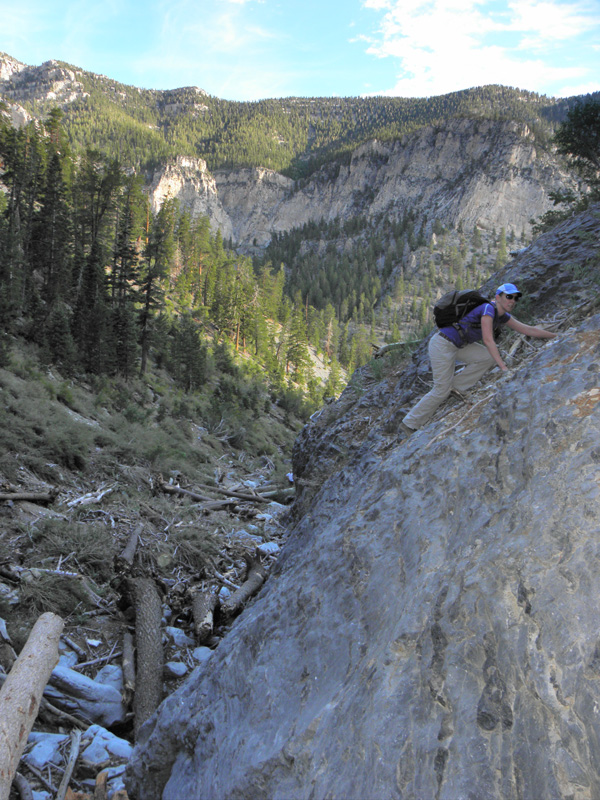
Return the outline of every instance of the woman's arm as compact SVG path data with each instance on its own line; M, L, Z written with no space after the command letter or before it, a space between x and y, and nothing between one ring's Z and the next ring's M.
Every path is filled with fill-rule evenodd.
M536 338L545 338L547 339L556 337L557 334L535 326L530 326L518 321L512 316L509 321L506 323L508 327L519 333Z
M501 356L494 339L493 330L493 318L488 315L481 316L481 326L483 342L490 353L491 356L502 371L507 371L508 369Z

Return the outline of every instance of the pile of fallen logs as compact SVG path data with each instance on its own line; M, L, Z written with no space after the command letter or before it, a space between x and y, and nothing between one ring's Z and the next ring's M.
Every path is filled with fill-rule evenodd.
M200 504L199 510L207 514L212 511L229 509L239 516L251 517L260 512L251 506L255 505L260 506L274 501L284 504L291 501L295 493L294 487L284 488L273 485L262 485L260 493L249 489L227 489L202 483L198 487L199 491L186 489L172 483L165 482L161 475L155 481L155 491L162 491L167 494L188 498ZM223 499L211 498L211 494L219 495ZM244 502L244 506L240 505L240 501Z
M235 510L236 515L256 518L243 529L223 534L223 550L216 562L198 568L198 574L178 568L171 580L159 572L147 546L158 535L140 523L132 527L121 550L113 559L114 579L102 590L81 572L64 570L61 556L56 569L0 563L0 582L18 598L20 588L42 577L54 576L77 586L86 617L95 619L100 630L105 624L121 630L109 646L108 639L92 641L76 630L67 636L62 618L49 612L40 617L19 657L15 653L3 619L0 625L0 800L16 797L29 799L35 789L37 798L81 800L126 799L122 777L132 744L140 729L169 691L192 669L203 668L230 623L262 586L279 551L279 543L264 536L268 526L277 538L276 515L285 507L272 500L288 501L294 488L262 485L259 493L251 483L231 488L201 485L188 490L159 478L154 484L154 491L194 502L194 510ZM103 501L114 489L107 486L62 504L72 509ZM54 502L55 496L28 493L6 492L5 501ZM107 652L93 659L89 653L94 646L106 647ZM31 730L36 719L43 730Z

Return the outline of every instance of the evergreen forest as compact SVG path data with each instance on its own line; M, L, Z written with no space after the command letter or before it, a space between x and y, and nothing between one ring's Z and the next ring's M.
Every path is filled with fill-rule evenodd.
M15 98L34 116L31 122L17 129L0 113L0 153L3 191L0 195L0 308L3 337L19 334L39 346L48 364L58 364L63 372L128 378L145 374L149 361L167 370L182 392L196 392L217 374L229 386L220 393L229 398L241 392L244 403L256 404L265 384L278 402L307 403L306 414L340 391L348 375L371 358L372 348L383 341L417 340L431 328L431 306L444 285L478 285L507 259L509 249L527 243L519 231L446 230L440 221L417 217L408 210L400 219L356 217L345 221L317 222L274 236L265 252L243 255L211 229L207 218L193 218L171 198L153 215L144 188L153 168L178 154L204 158L210 170L264 165L301 181L326 162L334 169L364 140L398 138L426 124L437 125L458 116L518 119L532 126L539 147L547 144L573 104L501 86L487 86L429 99L375 98L289 98L239 104L215 98L194 87L162 92L129 87L57 61L57 69L74 74L80 90L74 100L61 106L33 88L39 68L24 71L3 95Z
M17 130L4 121L0 125L0 152L6 193L0 194L0 308L3 336L20 335L39 345L48 364L58 364L64 373L129 377L145 374L149 359L166 369L183 392L197 391L216 370L224 383L219 391L226 399L242 391L244 404L255 405L266 379L274 400L290 401L290 393L311 398L313 407L322 402L323 394L335 394L341 387L342 374L333 348L340 338L336 322L326 309L318 310L293 302L284 291L284 269L253 265L252 260L227 248L219 234L212 235L207 217L193 218L172 199L165 201L157 215L151 215L141 179L96 150L88 149L81 158L74 158L59 110L52 110L45 124L32 123ZM316 353L328 353L328 374L316 379L308 343ZM357 363L356 346L345 340L348 355L342 366L350 370Z

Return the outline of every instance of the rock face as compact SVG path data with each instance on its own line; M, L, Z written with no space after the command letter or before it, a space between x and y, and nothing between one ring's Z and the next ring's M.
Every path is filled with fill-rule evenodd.
M155 174L149 189L152 210L156 214L167 197L176 198L182 206L188 209L193 216L207 216L211 221L211 226L215 231L220 229L224 238L230 238L233 232L231 220L225 211L217 194L215 179L207 170L205 160L186 157L178 157L175 163L168 165Z
M573 186L573 181L552 155L540 149L527 126L522 123L464 119L451 121L442 129L427 127L396 142L385 143L373 141L357 148L348 164L328 165L300 185L269 169L249 169L215 173L214 180L207 176L205 162L183 159L155 173L151 194L153 206L158 207L164 195L164 186L171 185L174 195L195 212L209 214L213 229L220 227L224 235L243 247L266 246L273 235L315 221L347 220L358 215L397 217L410 210L449 225L463 224L470 231L476 223L484 228L513 230L517 235L530 230L530 220L543 214L550 206L548 191Z
M507 378L490 377L471 408L449 405L427 426L402 444L386 431L400 404L417 396L417 375L424 372L423 347L409 363L376 383L365 368L338 401L308 426L297 446L294 465L302 488L284 552L257 599L247 608L205 666L200 667L143 728L125 780L131 797L147 799L330 798L334 800L486 800L593 799L600 796L600 724L597 711L600 674L600 634L597 619L600 579L600 410L600 318L577 304L590 298L600 253L600 208L540 239L530 265L537 270L535 305L539 315L572 314L559 339L538 343ZM497 280L514 278L525 262L515 263ZM562 270L572 274L563 291L555 291Z

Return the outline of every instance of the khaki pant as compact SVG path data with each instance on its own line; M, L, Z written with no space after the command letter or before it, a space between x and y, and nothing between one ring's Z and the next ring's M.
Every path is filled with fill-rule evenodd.
M473 386L495 362L485 345L473 343L459 349L437 332L431 339L428 347L433 375L433 387L413 408L403 420L409 427L416 429L424 425L447 398L453 388L462 393ZM463 370L455 375L455 366L457 359L467 365Z

